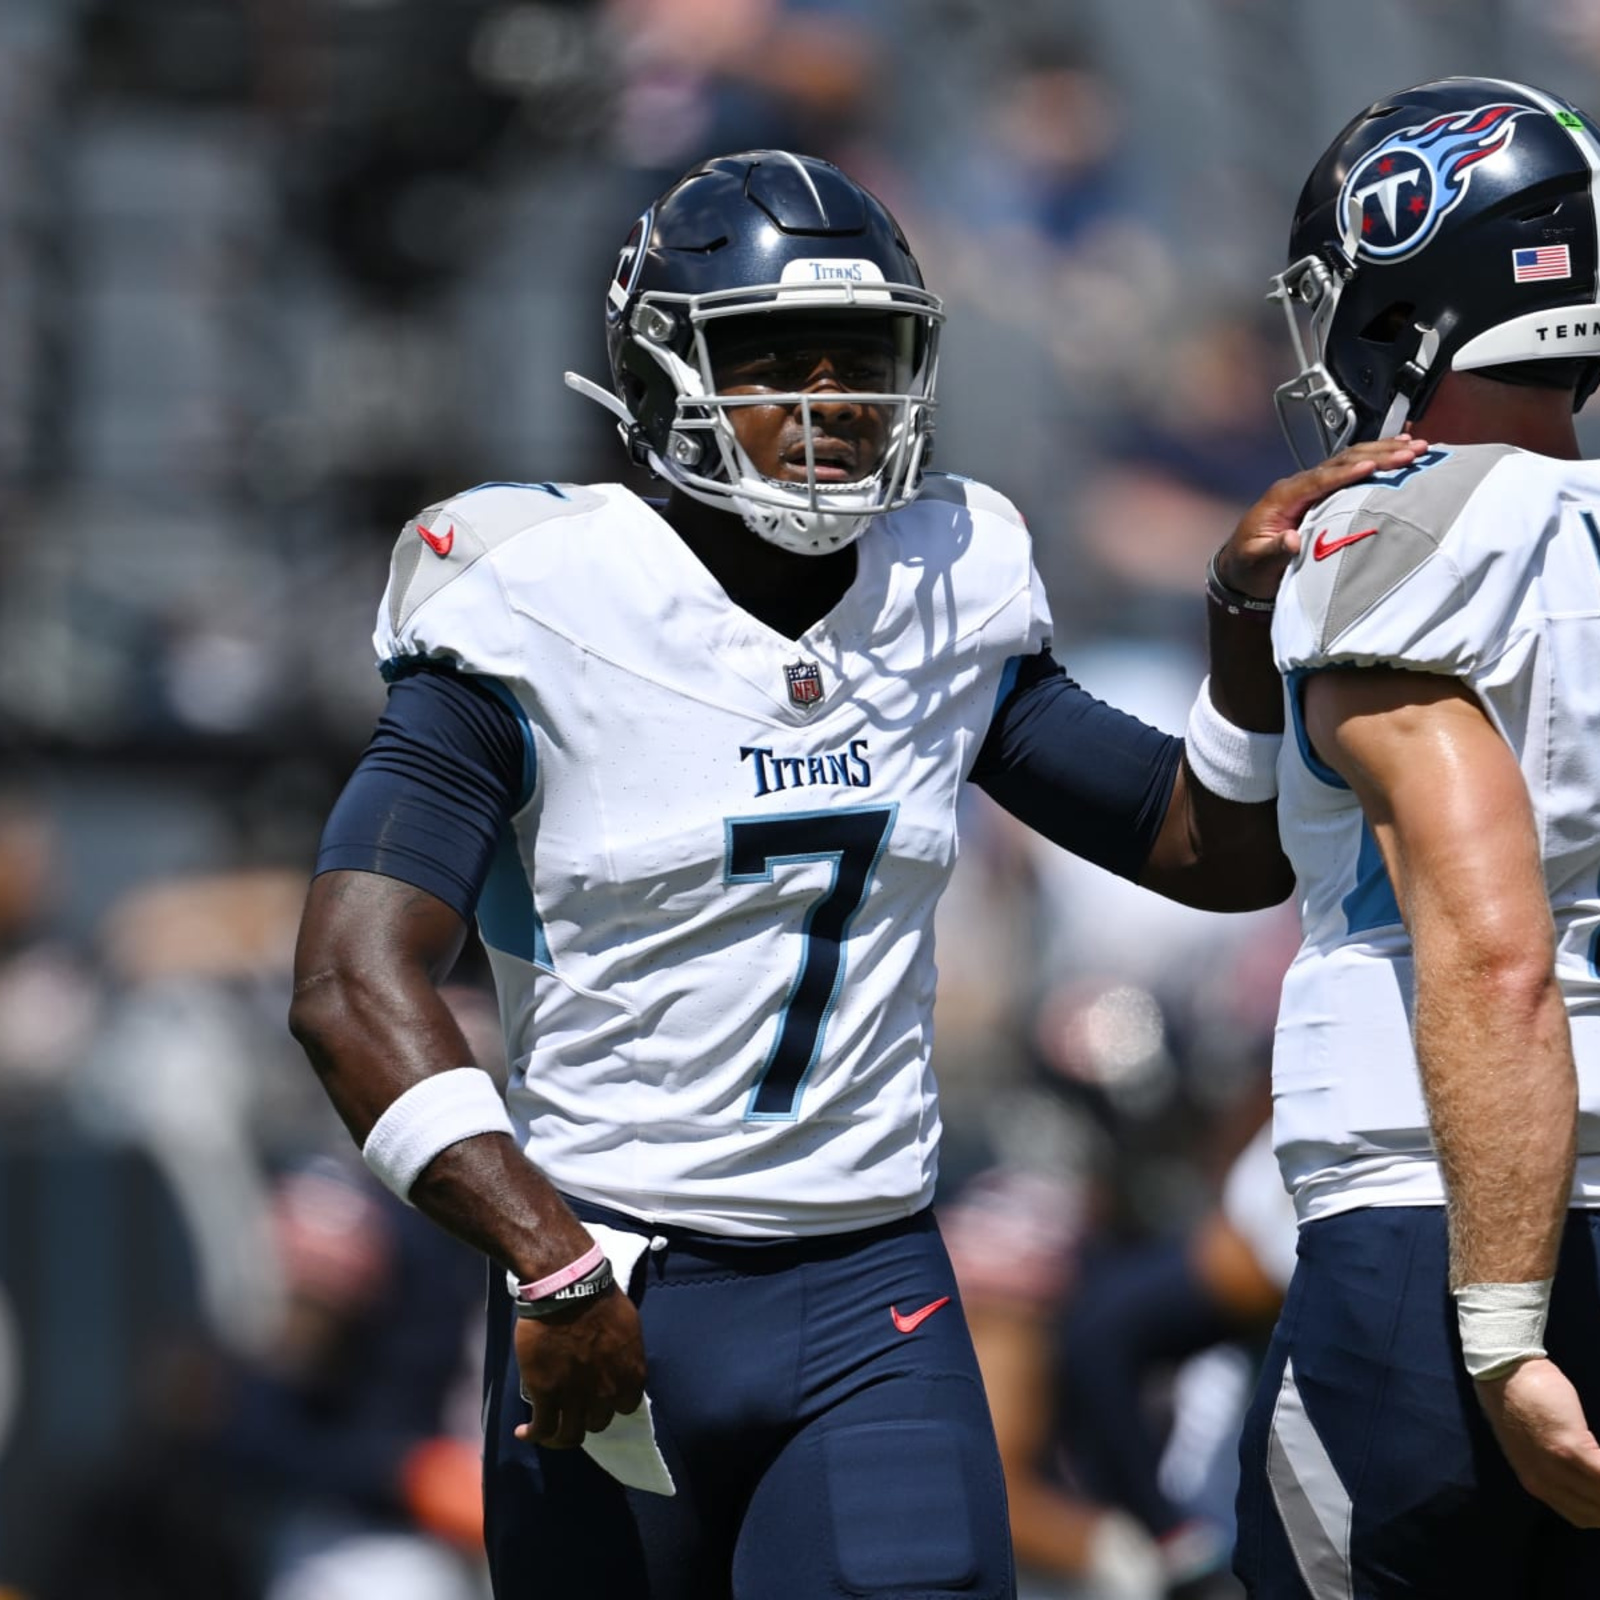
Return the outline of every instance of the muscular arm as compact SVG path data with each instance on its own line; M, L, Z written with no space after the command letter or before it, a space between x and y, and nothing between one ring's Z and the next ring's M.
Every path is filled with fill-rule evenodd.
M466 939L467 918L485 881L496 841L527 783L521 733L514 716L486 685L431 671L396 685L377 734L330 818L302 919L289 1024L358 1145L394 1099L432 1074L472 1064L470 1049L439 989ZM545 1177L505 1133L482 1133L448 1144L422 1169L407 1194L416 1208L526 1281L541 1278L583 1256L593 1240ZM645 1366L637 1314L627 1296L614 1290L545 1321L518 1321L516 1346L524 1394L534 1409L517 1434L540 1444L568 1448L640 1404Z
M1576 1128L1576 1081L1565 1009L1554 974L1554 936L1531 805L1517 760L1469 690L1456 680L1388 669L1319 672L1305 684L1305 724L1318 753L1349 782L1363 806L1411 937L1414 951L1414 1038L1434 1138L1449 1194L1452 1286L1470 1282L1524 1282L1551 1276L1571 1182Z
M1177 773L1169 806L1139 883L1173 900L1212 911L1243 911L1279 904L1293 891L1293 873L1279 843L1275 800L1250 805L1222 799L1200 784L1185 758Z
M1238 910L1278 904L1293 890L1293 874L1279 842L1275 799L1253 804L1224 800L1200 783L1186 756L1179 770L1165 820L1139 882L1175 900L1213 910ZM1284 723L1281 682L1272 655L1270 613L1230 613L1220 605L1208 602L1209 690L1215 707L1229 722L1252 732L1282 734Z
M433 895L398 880L366 872L332 870L313 880L300 930L290 1024L355 1141L362 1144L376 1119L399 1094L431 1073L471 1063L471 1051L439 989L465 941L466 925L458 913ZM506 1134L483 1134L450 1146L425 1168L408 1196L418 1209L522 1278L531 1280L563 1266L589 1248L589 1237L550 1185Z
M1066 850L1171 897L1212 910L1243 910L1278 902L1288 893L1293 878L1278 848L1274 802L1246 807L1222 800L1198 784L1182 759L1182 742L1100 701L1079 686L1046 653L1023 664L1016 689L1000 709L971 777L1012 814Z
M1073 681L1046 651L1022 661L1013 686L1000 705L969 776L1012 814L1065 849L1175 900L1213 911L1248 910L1279 903L1291 892L1294 877L1278 841L1275 801L1246 805L1221 798L1198 782L1178 740L1094 698ZM1356 446L1318 467L1279 481L1245 514L1218 559L1227 583L1270 597L1298 540L1298 520L1314 503L1371 472L1410 461L1426 446L1408 439ZM1271 733L1283 727L1282 690L1263 613L1235 615L1211 605L1211 695L1219 713L1240 728Z
M1414 954L1414 1036L1431 1128L1448 1189L1451 1284L1536 1284L1553 1276L1574 1166L1577 1092L1568 1021L1554 974L1554 937L1530 802L1516 761L1471 694L1457 681L1390 670L1335 670L1312 677L1305 689L1306 725L1315 747L1359 795L1412 938ZM1552 1361L1535 1355L1475 1386L1501 1448L1524 1488L1579 1527L1600 1527L1600 1450L1571 1381Z
M1145 860L1166 811L1181 751L1181 742L1096 699L1073 680L1046 650L1020 663L1013 690L999 706L970 778L1007 810L1054 843L1121 876L1135 877Z

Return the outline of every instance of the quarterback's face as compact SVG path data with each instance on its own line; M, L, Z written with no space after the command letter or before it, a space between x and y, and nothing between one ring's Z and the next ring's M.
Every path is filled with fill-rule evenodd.
M818 486L842 486L867 478L884 462L892 407L862 403L856 396L895 392L901 367L890 319L873 317L767 317L738 319L711 340L712 373L718 394L729 396L774 396L774 403L729 407L729 420L740 445L759 474L777 482L806 483L808 444Z

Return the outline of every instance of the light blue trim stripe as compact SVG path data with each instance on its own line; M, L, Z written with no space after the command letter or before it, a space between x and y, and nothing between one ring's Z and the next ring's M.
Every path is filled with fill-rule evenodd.
M1592 975L1600 978L1600 927L1597 927L1595 933L1591 938L1589 950L1589 963ZM1596 894L1600 896L1600 883L1596 884Z
M991 722L1014 689L1020 670L1023 657L1019 655L1010 658L1006 661L1002 670L1001 681L991 711Z
M501 831L493 861L476 909L480 932L486 946L550 970L552 966L547 940L532 896L530 874L523 862L514 828L508 823ZM537 780L537 754L531 721L524 707L506 684L488 675L476 675L477 680L501 701L516 718L521 732L523 749L522 786L512 811L521 812L532 799Z
M493 863L478 902L477 919L484 944L503 953L553 971L547 940L534 904L528 875L521 858L513 830L508 825L501 833Z
M1341 903L1349 934L1402 924L1403 918L1378 845L1367 823L1363 820L1356 866L1356 884ZM1351 786L1315 754L1304 723L1303 694L1305 681L1318 669L1293 669L1288 675L1290 719L1300 757L1311 774L1325 785L1348 792Z
M1377 843L1367 823L1363 821L1356 868L1357 883L1341 902L1349 933L1353 934L1379 928L1399 925L1403 921L1395 894Z
M1301 668L1291 670L1287 675L1290 716L1297 747L1303 762L1312 775L1328 786L1347 791L1350 787L1343 778L1317 756L1312 746L1304 723L1303 702L1304 683L1320 668Z
M537 760L535 740L529 715L515 695L502 680L486 675L475 675L476 679L505 705L517 719L521 732L523 747L522 787L513 810L519 813L531 800L537 780Z
M571 498L554 482L489 481L475 485L451 498L460 499L480 491L501 487L531 489L544 492L563 501Z

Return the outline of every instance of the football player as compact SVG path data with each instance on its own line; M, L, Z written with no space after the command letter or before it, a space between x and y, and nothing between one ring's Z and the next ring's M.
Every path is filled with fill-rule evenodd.
M1289 892L1272 803L1283 707L1263 618L1301 511L1337 486L1417 458L1419 443L1370 444L1275 486L1234 533L1212 573L1213 672L1180 742L1090 699L1051 658L1048 614L1021 516L992 488L928 470L941 309L884 205L831 164L778 150L708 160L671 188L632 228L606 295L612 389L568 379L615 414L628 449L670 487L663 507L615 485L488 484L428 508L400 534L375 640L391 694L375 737L330 818L303 922L292 1024L375 1173L501 1268L490 1307L485 1526L497 1594L696 1600L858 1594L1006 1596L1013 1586L1001 1473L971 1345L932 1215L940 1120L929 1068L934 909L954 861L961 786L970 780L1064 846L1165 894L1216 908L1259 907ZM511 1062L508 1105L471 1056L438 992L474 914L495 972Z
M1283 989L1274 1060L1275 1146L1301 1222L1297 1266L1246 1431L1237 1570L1257 1596L1571 1596L1600 1594L1600 1515L1600 1451L1589 1425L1600 1404L1600 641L1600 464L1582 460L1573 417L1600 379L1600 140L1594 120L1560 98L1520 83L1457 77L1395 93L1359 113L1324 152L1303 188L1275 296L1287 308L1302 370L1279 391L1288 436L1312 458L1415 421L1433 445L1409 465L1345 489L1312 511L1278 602L1273 638L1294 725L1280 770L1280 827L1298 879L1304 938Z

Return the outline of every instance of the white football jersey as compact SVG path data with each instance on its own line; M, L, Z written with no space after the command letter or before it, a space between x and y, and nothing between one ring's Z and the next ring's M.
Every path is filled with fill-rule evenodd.
M647 1218L735 1236L772 1237L851 1230L912 1214L932 1199L940 1125L929 1061L934 988L933 911L955 861L959 793L1017 661L1047 644L1049 615L1023 523L1009 502L981 485L932 474L915 504L876 520L859 541L855 581L834 609L795 642L737 607L652 507L619 485L487 485L431 508L400 535L375 641L380 657L440 659L497 682L525 723L528 792L479 904L478 921L495 973L510 1061L509 1103L529 1157L565 1192Z
M1580 1080L1578 1204L1600 1204L1600 978L1595 967L1600 923L1600 462L1565 462L1502 446L1434 448L1409 467L1372 477L1324 502L1302 526L1303 546L1280 592L1273 635L1292 727L1280 761L1280 824L1297 879L1304 940L1284 984L1273 1064L1276 1150L1302 1220L1363 1204L1440 1202L1444 1190L1431 1147L1411 1033L1412 949L1381 859L1354 794L1310 749L1299 714L1298 675L1332 664L1387 664L1457 677L1470 686L1519 759L1531 795L1558 939L1557 969L1570 1015Z

